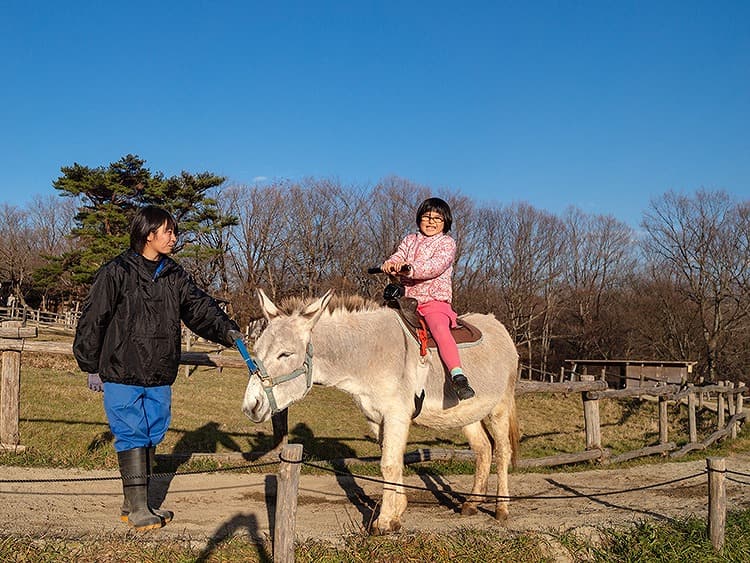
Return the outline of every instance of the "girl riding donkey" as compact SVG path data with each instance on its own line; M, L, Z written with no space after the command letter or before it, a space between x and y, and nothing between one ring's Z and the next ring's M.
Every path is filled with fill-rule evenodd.
M456 243L448 233L452 225L452 214L449 204L440 198L433 197L425 200L419 207L416 214L416 221L419 231L408 235L402 240L394 254L385 261L381 268L383 272L400 278L405 288L405 296L415 298L418 303L417 310L423 318L437 345L439 354L450 374L453 389L460 400L470 399L476 395L463 371L457 345L450 331L457 326L457 315L451 306L452 296L452 275L456 249Z

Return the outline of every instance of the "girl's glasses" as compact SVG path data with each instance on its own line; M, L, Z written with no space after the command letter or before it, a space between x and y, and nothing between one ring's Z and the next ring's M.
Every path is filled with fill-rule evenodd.
M424 215L420 218L422 222L431 222L439 224L439 223L443 223L444 221L443 217L439 216Z

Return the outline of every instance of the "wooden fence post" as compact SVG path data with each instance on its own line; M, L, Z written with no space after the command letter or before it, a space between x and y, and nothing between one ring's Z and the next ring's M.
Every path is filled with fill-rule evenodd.
M186 328L184 329L185 341L185 349L188 353L191 349L191 332ZM190 376L191 366L187 364L184 367L184 371L185 377L187 380Z
M19 421L20 409L20 376L21 354L18 340L27 337L37 337L37 328L22 328L18 321L7 321L0 324L0 348L2 361L0 399L0 448L19 452L25 449L20 443Z
M736 415L735 408L734 394L731 392L734 388L734 384L731 381L726 381L722 384L730 389L727 393L727 403L728 413L731 418L735 413Z
M725 480L726 464L724 458L707 458L707 462L709 487L709 511L708 518L709 536L712 544L715 550L720 551L723 547L725 534L726 512L726 495Z
M743 381L738 383L738 389L741 391L737 395L735 412L739 414L743 412L744 408L743 403L743 397L744 389L746 385Z
M724 392L720 391L717 394L717 428L720 430L724 428L725 424L725 413L726 407L725 402L726 396Z
M692 390L688 395L688 407L689 429L689 437L690 443L695 443L698 441L697 436L696 409L696 399L695 394Z
M658 415L659 419L658 423L659 427L659 443L664 444L668 442L668 400L666 396L660 395L658 399Z
M273 563L294 563L294 550L295 528L299 480L303 448L302 444L287 444L282 450L280 457L281 461L278 473L273 550Z
M601 449L601 434L599 410L599 404L598 399L589 399L587 392L582 393L584 416L584 420L586 440L586 450ZM596 377L588 375L581 375L581 381L594 381Z
M738 401L737 400L738 395L735 394L730 396L729 403L729 413L733 416L742 412L737 410ZM729 430L729 436L733 441L737 436L737 431L740 425L739 422L735 422ZM730 382L729 386L734 392L734 383Z

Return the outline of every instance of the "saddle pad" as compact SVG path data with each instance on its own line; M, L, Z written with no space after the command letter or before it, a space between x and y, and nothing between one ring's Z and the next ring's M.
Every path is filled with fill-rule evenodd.
M457 345L466 344L472 344L478 342L483 338L480 329L458 317L457 322L458 326L451 329L451 333L455 340ZM418 333L418 329L408 322L403 322L402 325L407 328L410 334L419 342L420 338ZM427 348L438 348L428 329L427 332Z
M478 342L482 337L481 331L476 327L459 318L457 321L458 326L451 329L451 333L455 340L457 345L473 343ZM428 331L428 347L432 348L436 348L437 346L434 340Z

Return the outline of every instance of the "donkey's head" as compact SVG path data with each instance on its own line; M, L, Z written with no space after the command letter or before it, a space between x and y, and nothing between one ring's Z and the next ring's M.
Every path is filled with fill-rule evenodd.
M269 323L255 343L253 353L259 370L249 378L241 410L254 422L263 422L268 420L271 416L304 397L312 386L312 359L311 332L327 305L333 293L329 290L321 297L288 314L283 314L262 290L257 290L262 311Z

